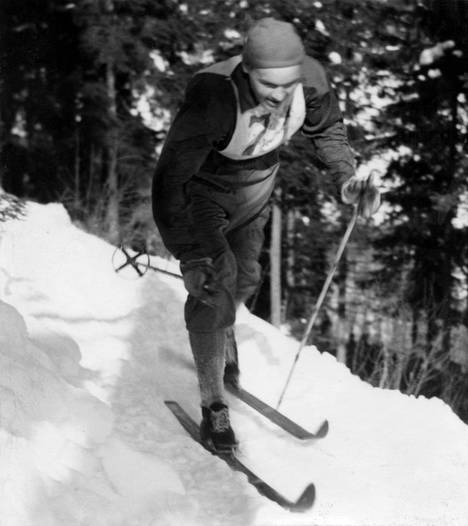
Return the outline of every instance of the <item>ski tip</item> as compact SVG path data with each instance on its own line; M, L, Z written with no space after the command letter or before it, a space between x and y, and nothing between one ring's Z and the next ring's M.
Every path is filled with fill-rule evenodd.
M176 402L172 400L164 400L164 404L172 411L176 410L179 406L180 405Z
M328 433L329 429L329 424L327 420L324 420L320 426L315 432L311 432L301 429L299 433L295 436L305 441L314 441L318 439L324 438Z
M315 435L317 438L321 438L325 437L328 433L329 429L329 424L328 420L324 420L320 427L315 434Z
M290 507L290 511L297 512L306 512L311 508L314 503L316 495L316 490L314 484L309 484L295 503Z

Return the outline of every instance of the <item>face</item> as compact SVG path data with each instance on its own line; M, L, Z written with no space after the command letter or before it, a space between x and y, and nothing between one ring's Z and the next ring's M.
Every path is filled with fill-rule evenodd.
M244 65L244 70L249 74L251 87L259 103L271 112L279 112L290 102L293 92L302 79L302 70L301 65L296 65L280 68L266 68L250 69Z

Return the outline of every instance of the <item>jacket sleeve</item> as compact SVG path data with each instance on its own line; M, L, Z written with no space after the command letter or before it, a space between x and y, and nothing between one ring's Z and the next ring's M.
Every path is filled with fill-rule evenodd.
M200 169L210 152L217 144L222 142L229 132L231 122L228 116L232 111L229 99L226 96L226 86L224 92L220 92L219 81L209 81L202 75L196 75L193 80L189 83L184 101L174 120L167 137L156 168L153 189L154 204L160 221L166 225L173 224L185 214L186 200L185 189L188 182Z
M355 174L355 160L349 145L343 120L337 98L327 79L324 69L317 61L311 59L306 65L305 72L306 77L304 87L304 92L306 104L306 115L302 130L304 134L312 140L317 158L325 165L331 175L339 193L344 182Z

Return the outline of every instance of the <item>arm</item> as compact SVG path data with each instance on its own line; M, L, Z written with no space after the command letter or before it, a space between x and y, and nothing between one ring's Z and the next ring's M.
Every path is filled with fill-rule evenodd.
M168 135L156 169L154 189L155 205L160 222L168 226L184 219L187 197L185 193L186 185L191 178L198 173L210 152L218 143L222 142L230 132L234 117L230 117L233 105L229 97L230 93L222 79L201 74L195 76L188 86L184 102L176 116Z
M380 193L376 186L372 177L364 181L356 178L354 157L348 142L342 116L336 96L331 88L324 71L319 63L309 57L305 64L305 78L304 89L306 104L306 116L303 128L304 134L312 139L318 158L328 169L336 186L338 196L347 204L357 204L359 208L359 213L365 217L369 217L376 212L380 205Z
M355 172L355 161L348 142L342 116L336 96L329 83L323 67L316 61L307 56L304 69L305 76L304 87L306 106L306 116L302 131L308 137L312 140L317 158L326 166L331 175L339 193L344 182L351 178Z

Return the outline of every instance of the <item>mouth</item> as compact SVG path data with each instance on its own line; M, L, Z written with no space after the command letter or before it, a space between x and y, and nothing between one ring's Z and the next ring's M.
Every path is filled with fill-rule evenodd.
M276 101L269 99L265 99L264 101L264 105L269 107L276 108L280 107L282 104L282 102L280 101Z

